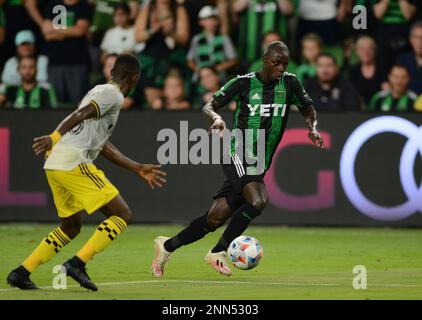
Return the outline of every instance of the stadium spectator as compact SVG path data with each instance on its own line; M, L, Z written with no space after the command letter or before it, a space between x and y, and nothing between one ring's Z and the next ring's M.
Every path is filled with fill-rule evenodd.
M378 0L373 6L374 15L377 20L377 34L376 39L379 51L383 53L382 66L385 70L390 70L398 55L399 54L408 49L408 44L409 22L416 12L416 2L419 0Z
M353 83L363 99L366 105L368 105L373 95L381 89L381 85L386 81L387 76L386 72L382 70L376 58L377 54L376 42L370 36L361 36L356 42L356 53L359 59L359 63L351 67L349 72L350 80Z
M198 16L199 12L204 6L211 5L217 7L218 11L218 15L220 19L220 33L222 34L229 35L230 31L230 23L229 19L230 7L230 0L185 0L185 6L188 13L191 34L195 35L201 32L201 29L198 23Z
M111 71L118 56L118 54L113 53L105 56L103 60L102 70L102 74L101 78L97 81L96 85L104 84L107 83L112 80ZM134 95L134 90L133 90L124 98L124 102L122 108L122 109L127 110L133 107L135 102Z
M134 49L136 43L135 38L135 30L130 20L130 8L128 4L124 2L122 2L115 5L113 17L114 27L109 29L105 34L101 44L102 56L102 61L106 55L114 53L118 54L125 53L132 53Z
M237 35L236 41L239 53L242 59L242 63L246 63L248 66L255 61L261 56L261 44L263 34L269 31L276 31L281 35L282 39L288 39L289 34L287 20L294 12L294 1L290 0L234 0L232 3L232 10L235 14L237 29L236 35Z
M200 69L204 67L213 66L223 78L226 71L237 64L237 55L234 47L230 39L227 35L220 34L219 29L219 21L217 8L210 6L205 6L200 11L198 15L199 23L202 28L202 32L193 37L190 46L187 56L188 67L195 73L194 81L196 82L197 78L197 74Z
M321 53L322 49L322 40L317 34L313 33L309 33L302 38L301 43L302 48L301 49L303 59L303 63L298 66L296 70L296 73L299 80L304 83L307 79L311 78L315 78L316 74L316 63L317 59Z
M316 111L341 111L360 110L360 101L358 93L352 84L347 80L341 79L339 75L339 70L335 58L328 54L322 54L318 57L316 66L317 68L316 73L317 77L314 79L308 79L305 84L305 88L307 92L312 98Z
M189 31L189 23L186 9L183 4L184 0L153 0L143 6L140 11L136 20L135 29L135 37L137 42L142 43L141 47L137 49L139 52L138 57L141 63L142 69L142 74L140 82L141 87L144 88L145 97L149 106L154 101L160 98L164 81L164 76L172 63L179 61L178 55L182 56L181 60L185 66L186 55L185 51L178 49L187 45L190 38Z
M410 81L409 88L418 94L422 94L422 21L417 21L412 25L410 33L410 41L413 51L400 55L397 60L397 64L405 65L410 75Z
M199 74L200 84L203 89L203 91L199 100L197 103L196 107L202 108L202 106L212 98L213 94L219 90L222 86L222 82L218 75L218 72L212 67L205 67L199 70ZM228 106L228 110L234 111L236 107L235 101L232 101Z
M390 89L381 91L375 94L371 100L369 107L370 111L397 112L406 111L408 112L415 111L414 105L417 98L417 95L412 91L407 88L410 82L410 77L408 71L404 65L394 65L391 70L388 76L388 80Z
M18 71L22 80L22 84L18 86L5 84L2 84L0 90L0 105L10 108L19 109L46 109L57 108L57 102L54 89L47 83L41 83L36 80L37 69L36 62L36 57L26 56L19 59Z
M139 7L139 1L135 0L87 0L93 8L92 22L91 25L90 30L92 34L92 42L95 47L99 47L102 40L106 31L113 25L114 21L114 7L123 3L127 4L130 8L129 19L132 23L136 18Z
M264 52L265 48L271 43L275 41L282 41L282 40L278 32L272 31L271 31L264 33L261 46L262 52ZM254 72L259 71L262 67L262 57L261 57L252 64L249 69L249 72ZM294 61L290 60L288 65L287 67L287 71L291 73L296 73L297 69L297 65Z
M347 4L348 0L309 0L303 1L303 0L299 2L298 12L299 16L298 28L297 33L299 41L307 34L312 32L318 34L321 38L324 45L329 46L337 45L337 23L343 21L347 13Z
M90 25L90 8L86 1L76 0L50 0L46 6L45 15L45 20L43 26L43 34L47 43L46 44L47 53L49 60L48 77L50 82L56 90L59 101L64 102L76 103L82 99L88 88L89 57L87 36ZM72 18L66 19L66 28L55 28L52 21L55 16L52 8L57 5L61 5L66 8L67 16Z
M163 97L155 99L151 105L152 110L163 110L161 109L170 110L185 110L190 108L190 103L186 99L184 89L184 81L178 72L173 72L171 69L165 80L164 88L163 93Z
M200 84L204 91L201 95L200 101L197 103L197 107L202 107L208 101L212 98L213 94L221 88L222 84L221 80L218 75L218 73L216 69L212 67L203 67L198 72L199 76Z
M2 83L13 85L21 85L21 75L17 72L18 68L19 60L23 57L33 56L36 55L35 42L35 37L32 31L28 30L23 30L17 33L15 38L16 54L14 57L9 58L6 62L3 70L1 79ZM48 58L42 54L37 57L37 71L36 80L40 82L48 82L48 75L47 71L48 65Z

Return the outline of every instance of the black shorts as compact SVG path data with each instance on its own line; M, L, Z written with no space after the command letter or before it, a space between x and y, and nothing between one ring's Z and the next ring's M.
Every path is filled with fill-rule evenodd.
M230 208L233 212L235 211L246 202L242 195L243 187L247 184L251 182L258 182L264 184L264 174L258 175L248 175L244 172L247 171L241 166L240 166L233 163L229 164L223 164L222 167L227 179L224 180L223 184L217 192L212 198L215 199L225 197Z

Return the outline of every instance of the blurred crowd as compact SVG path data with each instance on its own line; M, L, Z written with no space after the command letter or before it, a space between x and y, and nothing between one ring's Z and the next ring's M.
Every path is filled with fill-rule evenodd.
M314 101L317 111L352 111L411 112L422 111L422 0L139 0L0 0L0 108L39 109L74 108L88 90L97 84L111 80L110 72L118 53L134 53L141 63L142 73L139 83L125 99L124 109L181 110L200 108L224 82L238 74L258 71L262 66L261 56L266 45L276 40L282 40L289 46L291 59L286 71L296 74ZM232 104L228 107L233 110L236 106Z

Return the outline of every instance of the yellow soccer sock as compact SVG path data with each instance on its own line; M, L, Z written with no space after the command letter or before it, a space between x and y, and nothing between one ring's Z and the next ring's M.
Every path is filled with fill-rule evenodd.
M32 273L37 267L43 263L47 262L54 256L66 245L72 240L58 227L47 235L41 242L39 245L31 254L22 264L25 269Z
M115 216L111 216L111 217L103 221L97 229L92 236L76 255L81 260L86 263L97 253L103 250L120 234L127 228L127 224L124 220L119 217Z

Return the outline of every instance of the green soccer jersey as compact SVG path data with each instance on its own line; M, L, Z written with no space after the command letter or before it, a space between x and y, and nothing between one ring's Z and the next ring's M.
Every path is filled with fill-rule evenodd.
M6 97L6 107L16 109L56 109L58 106L56 95L54 90L49 84L45 83L38 83L34 88L29 91L25 91L24 86L5 85L5 84L0 85L0 94L5 95Z
M402 112L400 111L408 112L415 111L414 106L417 96L414 92L410 91L410 90L397 99L393 97L391 91L387 90L385 91L381 91L375 94L372 98L369 105L369 109L372 111L395 112Z
M215 103L220 106L224 106L232 100L236 100L236 108L234 112L232 130L239 129L244 133L242 137L246 137L245 130L249 129L252 130L253 143L249 144L245 143L242 151L242 159L256 159L257 155L257 141L261 141L265 141L265 158L263 162L263 172L267 171L271 164L272 158L283 135L291 105L294 104L302 111L312 105L312 100L304 89L301 83L294 74L285 72L281 80L270 83L266 83L260 78L258 74L253 72L248 74L236 77L225 84L214 96ZM230 153L232 156L239 153L238 145L239 141L232 136ZM264 134L264 140L259 135ZM249 171L248 174L258 174Z

